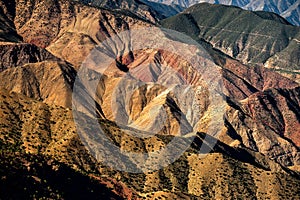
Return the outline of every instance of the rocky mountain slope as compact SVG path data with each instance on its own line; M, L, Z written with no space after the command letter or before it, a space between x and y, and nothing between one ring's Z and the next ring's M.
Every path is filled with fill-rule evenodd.
M3 88L26 95L30 97L47 103L54 104L66 107L71 107L71 101L72 85L76 75L76 71L69 65L63 62L43 61L45 62L32 63L21 65L15 68L5 70L0 74L1 80L0 87Z
M273 41L270 52L258 50L266 47L273 39L264 40L263 30L259 36L259 27L254 25L249 24L248 29L242 27L230 17L234 13L240 13L241 17L237 21L241 20L243 15L255 20L255 16L246 16L256 13L248 13L238 8L230 8L218 5L203 4L199 4L188 9L182 13L161 22L164 27L173 29L188 34L200 42L204 39L210 42L213 48L218 49L232 56L248 65L254 65L251 59L260 60L258 64L254 67L249 67L242 64L227 57L219 58L215 58L217 64L223 67L223 72L224 82L229 92L229 97L233 100L231 105L234 111L229 111L229 113L235 113L234 123L239 124L232 126L231 121L227 121L230 128L234 129L236 134L231 135L230 131L226 133L232 138L227 143L233 142L236 138L242 144L255 151L263 152L270 155L268 156L287 166L289 162L294 163L290 165L299 165L297 138L293 138L295 143L290 143L289 148L294 150L281 150L286 147L285 141L294 141L284 137L284 133L289 135L298 134L299 118L297 114L298 111L293 109L292 115L296 123L291 126L293 130L288 129L285 123L286 121L291 122L290 115L285 116L285 111L291 109L291 107L282 110L277 106L281 104L291 105L285 101L292 101L291 104L299 106L297 98L298 94L294 94L296 99L289 99L283 100L287 103L280 103L280 93L265 95L265 90L273 88L289 88L291 89L299 85L291 80L299 81L298 71L293 69L290 65L286 66L280 66L277 62L275 67L269 65L267 70L263 65L264 58L259 56L270 56L280 50L275 48L277 41ZM223 25L223 21L207 18L209 13L213 13L218 10L223 19L229 19ZM270 17L268 13L259 13L261 24L267 18L266 23L270 23ZM281 26L285 27L284 22L281 18L277 18L272 22L276 24L275 29ZM275 142L274 132L276 136L281 135L282 141ZM255 132L259 129L262 134L256 139ZM294 45L294 39L291 38L290 42L295 48L298 49L299 45ZM245 111L243 105L251 105L250 110ZM276 37L281 37L280 42L287 37L278 35ZM237 30L243 30L248 30L248 33L242 33ZM185 24L185 26L178 26L178 21ZM286 76L290 79L284 79L279 73ZM256 116L251 109L260 113ZM249 123L246 116L251 117L251 122ZM261 141L263 137L265 142L256 142L256 140ZM235 45L243 45L239 48L235 48ZM279 148L272 146L279 143ZM236 51L236 55L234 55L234 49L241 49ZM249 55L250 60L243 59ZM273 144L268 146L267 140ZM274 80L279 80L283 82L275 82ZM299 30L295 28L296 34ZM252 101L257 98L261 100ZM278 152L289 152L283 154ZM267 33L272 34L273 30ZM281 127L280 130L274 127ZM230 20L230 25L226 25ZM221 32L216 32L219 30L224 30ZM243 38L245 42L240 42ZM254 102L258 101L257 106ZM282 59L282 63L286 63ZM261 106L264 109L260 110ZM264 134L268 135L265 138ZM214 41L217 41L217 45ZM296 55L295 59L298 59Z
M56 56L65 60L77 67L79 67L81 63L95 46L97 44L101 43L105 38L109 37L117 32L124 30L150 26L151 24L132 15L127 15L121 12L116 12L90 7L71 1L61 2L63 1L44 1L25 2L19 2L14 9L15 9L15 17L14 21L18 34L23 37L24 41L46 49ZM25 9L30 15L23 14ZM45 10L48 12L41 12Z
M8 36L5 28L0 46L3 50L1 55L0 123L1 161L0 166L1 180L7 181L0 188L12 188L13 178L20 176L21 181L16 184L19 192L33 198L42 197L68 199L78 194L68 192L80 182L85 182L87 186L76 191L91 195L102 195L117 199L223 199L234 198L287 199L300 198L299 157L299 123L300 99L297 69L285 64L289 61L298 63L291 51L299 48L297 41L298 29L287 24L285 20L275 15L266 13L252 13L235 8L201 4L161 23L165 27L184 32L190 35L199 42L210 56L210 64L215 66L211 74L220 73L222 81L227 91L223 95L227 105L226 110L220 115L223 125L219 140L206 134L208 122L212 120L211 113L213 109L208 98L208 87L200 81L200 75L178 55L174 55L167 51L154 49L131 52L127 55L121 55L127 48L131 48L127 40L120 39L120 43L111 51L116 58L106 71L100 73L91 67L86 70L86 80L98 82L96 97L90 94L89 88L79 87L79 93L93 98L79 116L85 126L80 128L94 132L100 123L108 136L108 140L125 152L150 153L166 147L173 138L193 142L177 161L158 171L135 174L115 170L96 160L84 146L92 138L80 138L73 118L71 101L74 81L82 63L93 48L109 37L124 30L155 26L154 24L125 11L119 13L105 9L87 6L71 1L48 0L22 1L4 1L1 5L1 15L15 37ZM171 89L161 86L172 81L183 81L182 76L189 83L191 87L175 87ZM146 164L129 156L127 161L138 170ZM203 16L217 10L224 21L211 18L205 21ZM97 106L97 127L94 126L89 107ZM229 27L231 34L221 32L215 35L215 29L226 28L225 24L231 20ZM196 95L184 99L185 95L201 85L202 91ZM67 182L63 191L58 190L56 183L61 174L66 174L61 178L61 182ZM160 112L166 113L166 120L161 123L163 128L157 131L157 121L161 120ZM238 27L237 24L247 24L249 17L265 28L249 23L249 27ZM204 157L198 154L201 146L210 149L211 153ZM266 28L270 28L270 40L261 39L258 34L265 34ZM185 105L193 102L201 107L200 112ZM266 48L265 55L251 47ZM104 149L108 143L98 143L97 149ZM234 46L242 45L239 51L229 50ZM232 19L232 13L238 14L240 21ZM6 195L16 197L9 189ZM141 88L138 78L146 83ZM144 134L152 137L141 138L136 137ZM162 65L168 65L170 70L164 70ZM126 76L126 70L136 77ZM161 84L150 84L155 80L159 80ZM179 127L179 123L185 125L184 131ZM242 35L240 29L250 31ZM217 141L213 148L209 141ZM194 130L195 139L191 140L191 134ZM113 164L117 165L121 159L116 159ZM162 155L158 155L158 160L166 158ZM285 59L279 62L278 55ZM116 158L124 158L116 153ZM33 189L28 191L25 185ZM236 27L237 34L232 34ZM291 58L284 58L288 54Z
M245 64L264 66L275 70L283 75L295 80L299 80L299 39L299 27L291 26L286 23L282 18L273 14L264 12L248 12L238 8L219 5L214 5L203 3L194 6L175 16L162 21L161 23L164 27L183 32L199 40L203 39L212 44L214 48L218 49Z
M41 62L47 60L58 61L59 59L54 56L46 50L38 47L34 45L25 43L19 43L5 42L0 44L1 52L1 59L0 64L1 68L0 70L1 72L7 69L12 68L26 64L31 63Z
M85 27L81 28L81 24L75 25L76 29L72 26L66 26L67 28L62 28L65 24L68 25L67 21L58 25L61 27L53 27L61 30L57 37L51 41L51 38L47 38L48 43L50 43L47 49L63 59L65 59L70 62L77 66L83 61L84 57L94 46L93 46L101 41L101 38L97 37L102 31L102 29L106 31L106 36L110 36L115 30L110 28L106 28L111 31L108 31L103 28L99 31L93 32L93 31L97 30L96 27L92 26L86 29ZM235 66L233 62L228 59L226 60L228 61L218 64L224 67L226 75L224 78L228 80L231 94L234 99L241 100L245 98L258 91L261 91L268 88L277 87L294 87L298 85L290 81L286 80L280 76L279 77L276 73L272 73L261 68L253 69L242 65L237 62L238 67L240 71L233 71L232 67ZM64 99L64 102L56 102L56 104L66 106L70 106L70 101L66 98L57 98L55 94L62 96L70 97L71 90L65 90L66 87L62 87L64 88L61 93L58 93L59 90L56 89L53 95L49 95L52 91L42 90L37 88L35 89L30 88L24 89L18 89L8 88L8 84L4 83L7 89L11 89L18 92L23 91L23 94L26 94L39 100L44 100L49 103L57 101L56 99ZM138 94L141 101L145 101L143 96L148 93L150 98L146 100L150 104L147 104L140 108L135 108L133 107L123 111L128 116L135 121L135 125L139 126L144 125L145 122L149 123L149 121L155 121L155 117L151 120L152 119L147 119L147 115L143 115L142 111L146 108L145 111L156 105L156 103L151 102L155 96L159 96L159 94L165 90L162 90L158 93L154 94L149 90ZM106 89L102 91L102 99L99 103L101 106L102 112L104 112L105 117L111 120L116 120L113 115L110 114L111 112L110 108L111 104L111 96L110 92L105 91L111 91L111 87L113 87L118 83L118 79L107 79L103 84L104 86L107 85ZM85 19L89 19L91 23L92 22L97 22L103 19L104 16L98 12L103 12L107 15L111 15L111 13L107 11L103 11L93 8L83 7L81 12L77 14L75 19L71 18L70 22L71 21L76 21L76 23L80 23L77 21L85 21ZM123 30L126 28L130 28L145 26L152 26L152 25L137 19L129 24L125 21L131 19L124 15L120 16L125 19L122 23L124 24L124 29L121 28L116 28L117 32ZM74 76L75 72L72 72L72 68L67 70L63 70L63 74L68 77L66 78L62 76L62 82L67 81L67 88L71 88L72 82L74 80ZM39 26L31 26L30 32L22 33L25 40L33 42L37 45L43 46L46 44L41 44L31 40L31 32L35 34L39 33ZM90 11L89 9L99 14L97 18L90 20L89 15L85 16L86 18L79 20L80 17ZM141 54L144 60L152 60L158 58L157 55L153 54ZM241 12L241 16L243 13L243 11L238 9L221 7L220 10L223 9L224 13L229 12ZM119 27L114 22L115 18L112 17L108 22L109 26L114 25L115 27ZM173 28L168 21L174 20L172 18L163 22L164 25L169 28ZM175 134L173 129L166 129L163 134ZM8 76L16 76L14 75L20 72L14 72L10 75L11 71L6 71L4 75L10 77ZM200 8L207 10L207 8L213 9L217 9L214 6L210 8L208 4L202 4L203 8ZM274 21L273 23L283 23L282 26L285 27L284 22L280 18L276 18L278 22ZM187 120L187 127L192 127L191 122L196 119L191 118L189 122ZM250 82L239 77L254 77ZM41 23L35 20L34 16L29 19L33 23ZM78 53L75 58L73 53L71 54L70 52L74 52L74 49L78 49ZM74 35L79 35L79 37L83 37L82 40L78 40ZM41 9L37 5L35 8L35 12L37 12ZM176 121L170 121L170 124L177 123L175 118L172 119ZM257 57L250 55L249 53L248 57L252 59ZM276 156L282 154L281 150L275 154ZM211 50L213 55L219 55L213 50ZM71 6L79 6L70 2L69 2ZM18 84L14 83L14 88L18 88ZM250 40L248 46L252 47L253 46ZM139 56L135 56L137 61L139 63ZM265 43L259 42L254 42L260 45ZM72 49L68 48L68 44L72 45ZM159 60L164 60L163 54ZM149 130L152 130L154 127L149 126ZM251 51L246 48L245 49L246 53L247 52ZM130 65L134 68L135 62ZM292 164L296 164L299 162L297 160ZM79 33L77 32L82 32L83 30L86 34ZM236 85L238 82L238 86L231 87L232 85ZM33 96L32 91L37 91ZM222 37L228 40L226 35ZM233 72L234 76L232 74L228 73L229 71ZM128 122L122 122L129 126ZM280 81L282 82L274 82L274 80ZM120 109L124 106L120 104ZM88 48L83 50L81 47ZM22 29L28 29L26 26ZM132 106L136 105L134 101ZM53 6L51 4L45 6ZM158 100L163 102L166 100ZM185 15L180 13L179 18L181 15ZM256 18L263 21L261 18ZM26 87L26 84L21 84ZM47 95L50 100L47 100ZM264 17L269 17L267 16L261 15ZM252 75L257 74L256 77ZM169 61L172 62L173 58ZM185 11L189 13L189 10ZM35 29L32 27L38 27ZM122 49L118 50L122 52ZM42 64L41 67L45 67ZM167 95L165 98L169 98ZM137 103L138 106L141 103ZM102 40L105 38L104 35ZM245 71L241 70L244 68ZM258 54L261 53L257 51ZM40 86L42 84L37 84ZM290 158L293 160L295 158ZM173 18L177 18L177 16ZM72 42L69 40L73 40ZM215 58L218 60L219 58ZM40 41L44 42L43 40ZM26 81L30 82L29 80ZM151 106L150 101L152 104Z
M181 6L187 8L199 3L205 3L203 2L214 4L219 4L235 6L248 10L255 11L264 11L273 12L280 15L290 22L291 23L298 26L300 25L299 17L300 13L300 8L299 1L295 0L285 0L287 1L275 0L270 1L268 0L262 0L258 1L254 0L150 0L152 1L167 4L176 4Z
M214 147L213 152L203 159L197 153L199 146L203 141L204 134L199 134L188 151L181 156L179 160L165 168L155 172L140 174L132 174L113 171L95 160L85 149L76 133L71 111L57 106L50 106L15 93L1 90L1 106L0 111L3 117L1 121L1 156L5 156L1 161L2 180L9 184L1 187L8 187L7 195L18 195L15 193L11 193L9 185L12 184L12 178L20 174L26 186L19 182L18 191L32 197L44 197L48 196L54 198L70 198L77 194L68 192L74 189L76 183L86 181L88 188L79 188L76 192L84 191L91 195L107 195L114 197L116 193L123 198L133 199L137 197L149 199L154 198L200 198L208 199L213 198L226 199L230 196L236 198L285 198L291 196L295 198L299 195L299 187L300 181L297 174L284 168L260 154L241 148L233 148L220 142ZM127 134L113 123L105 120L99 121L106 129L121 148L136 152L145 151L151 151L167 144L171 138L160 136L155 136L146 140L142 140ZM63 188L57 188L57 176L60 183L62 178L60 174L64 174L65 178L69 180ZM104 187L120 188L115 191L109 191ZM18 167L11 170L16 162ZM125 188L124 184L129 186L134 189ZM36 189L36 193L30 191Z
M299 145L299 140L298 136L299 130L299 106L293 106L298 104L299 100L299 87L292 90L274 89L254 94L237 104L235 109L230 109L227 113L228 126L237 132L228 132L231 138L238 140L243 144L252 150L260 152L266 155L272 159L286 166L290 166L299 165L300 155L298 151Z

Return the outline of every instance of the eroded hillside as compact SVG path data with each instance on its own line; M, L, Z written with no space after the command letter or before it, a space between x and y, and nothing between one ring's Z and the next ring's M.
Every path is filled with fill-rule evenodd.
M85 182L88 188L82 188L82 194L106 195L116 199L227 199L231 197L235 199L294 199L300 198L299 157L299 122L300 118L299 81L297 69L286 65L287 61L297 63L297 53L289 53L300 47L297 42L298 28L287 25L282 19L265 13L251 13L234 8L222 7L210 7L206 4L199 5L163 22L163 26L190 34L205 50L207 58L198 61L215 66L211 71L198 71L181 56L163 50L151 49L132 51L131 37L121 39L108 52L116 58L102 74L93 65L85 70L86 81L97 83L96 95L91 94L88 87L81 85L76 92L93 101L86 101L78 119L83 125L80 130L75 125L72 107L72 93L77 74L82 64L93 49L107 38L126 30L134 30L155 25L125 12L118 13L110 10L91 7L70 1L49 0L19 1L6 1L1 2L0 17L6 23L1 27L0 82L0 111L1 177L10 186L14 177L21 175L18 190L30 197L68 198L77 195L69 192L79 182ZM164 148L177 137L182 142L191 141L186 151L173 163L157 171L137 174L118 171L95 159L97 153L111 143L123 151L149 154ZM224 86L221 103L226 103L226 108L219 116L222 123L219 139L207 135L208 125L215 120L213 102L209 97L210 93L209 86L200 78L218 74ZM107 143L97 143L95 149L86 149L86 142L92 142L99 124L108 136ZM145 170L145 166L153 164L150 159L143 162L129 156L125 160L135 169ZM207 10L221 9L220 19L200 20L202 15L208 15ZM270 27L271 31L253 24L248 27L237 27L235 23L246 24L249 15L262 27ZM66 184L65 192L58 190L53 180L69 181L70 176L76 177ZM236 34L226 34L224 30L215 35L217 29L223 29L228 20L232 22L231 30L236 30ZM122 154L115 153L111 160L115 166L122 165ZM212 151L204 158L199 152L202 147ZM262 40L257 34L271 34L268 40ZM176 87L168 88L164 86L175 82L179 83ZM28 182L34 192L23 189ZM165 154L155 157L158 161L166 159ZM92 107L96 107L97 118L93 118ZM239 14L239 20L231 18L232 13ZM85 138L77 132L87 129ZM16 194L8 189L8 195L14 198ZM177 23L183 23L183 29L178 29ZM240 28L250 32L241 35ZM210 28L199 27L206 22ZM67 173L61 179L57 178L61 173ZM166 116L164 121L160 120L162 113ZM238 51L231 49L241 44ZM53 174L54 178L49 177L44 174Z
M229 196L250 198L279 198L299 195L299 186L300 182L297 174L284 168L272 161L267 159L261 154L252 152L243 148L233 148L219 141L210 154L203 158L197 154L199 146L203 143L205 134L199 134L194 140L189 150L180 157L177 161L165 168L158 171L141 174L131 174L112 170L99 163L88 154L76 133L71 111L62 107L50 106L15 93L1 90L1 104L0 112L3 117L1 123L2 155L7 159L14 155L21 155L26 154L20 158L15 156L14 160L22 159L17 173L24 173L24 182L31 181L37 191L36 196L47 195L64 198L71 194L66 191L55 191L55 185L51 185L54 177L50 177L49 173L59 174L66 170L70 173L82 173L86 176L91 176L93 184L104 184L108 187L125 184L134 190L124 188L115 192L120 196L124 198L137 196L149 198L155 197L180 198L184 197L188 198L199 197L206 199L214 198L225 199ZM111 122L102 120L98 122L103 126L110 137L120 148L135 152L149 152L163 147L172 139L157 135L145 140L131 136ZM11 167L15 162L9 162L2 160L1 166L3 170ZM9 185L13 174L4 176ZM92 188L91 184L89 189L98 192L102 190L98 188ZM75 177L86 179L81 175L72 176L75 184ZM39 188L44 188L42 193ZM105 177L111 177L107 181ZM71 184L65 187L73 187ZM49 168L50 172L45 172Z

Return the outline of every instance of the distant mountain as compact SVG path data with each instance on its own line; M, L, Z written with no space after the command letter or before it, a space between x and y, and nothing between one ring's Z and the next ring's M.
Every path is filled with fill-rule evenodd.
M149 6L162 15L163 18L167 18L174 15L178 14L178 13L183 11L185 8L176 4L171 4L166 6L166 4L159 3L151 1L145 0L139 0Z
M258 11L267 11L276 13L282 16L288 20L291 23L295 25L300 25L300 1L298 0L243 0L149 0L151 1L168 4L177 4L181 6L186 8L198 3L202 3L205 2L215 4L220 4L237 6L247 10Z
M176 14L182 11L183 7L176 5L171 4L169 5L153 2L152 2L145 0L125 0L127 1L121 0L74 0L88 5L99 7L111 9L113 10L120 9L131 12L132 13L143 19L150 20L148 21L154 22L167 18Z
M214 48L218 49L245 64L252 65L257 65L271 68L288 77L299 81L299 69L300 62L299 58L300 50L300 27L294 26L290 26L286 20L276 14L261 11L249 12L236 7L221 5L215 5L207 3L203 3L192 6L183 12L177 15L161 21L162 27L173 29L185 33L198 40L203 39L211 44Z

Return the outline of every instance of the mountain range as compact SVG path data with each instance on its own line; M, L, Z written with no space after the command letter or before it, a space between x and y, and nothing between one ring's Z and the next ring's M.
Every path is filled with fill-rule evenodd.
M288 0L284 1L280 0L150 0L152 1L165 4L175 4L180 6L184 8L187 8L191 6L199 3L203 3L205 2L213 4L219 4L235 6L248 10L255 11L265 11L277 13L286 19L291 23L298 26L300 25L299 21L300 15L300 1L296 0Z
M300 29L275 13L246 11L237 7L204 3L197 4L177 14L181 9L175 6L167 7L175 13L164 14L158 8L165 9L163 5L136 0L122 1L90 1L80 2L68 0L1 0L0 5L0 145L0 199L36 199L40 198L65 199L97 198L103 199L300 199L300 189L300 73L299 69ZM139 30L150 27L163 28L180 32L191 38L205 50L214 68L202 74L219 75L225 91L222 95L224 110L215 117L213 101L209 97L209 86L200 81L197 71L188 63L182 61L182 55L174 54L162 49L143 49L123 55L130 46L128 39L121 38L110 51L116 58L105 72L96 71L92 66L83 71L86 79L91 82L97 82L97 94L91 94L90 89L81 84L76 90L85 98L93 100L80 109L81 113L74 117L74 83L91 52L117 33L129 30ZM93 149L87 147L85 142L92 142L80 136L75 119L81 121L82 129L92 133L100 125L111 142L122 151L147 154L167 147L172 140L192 141L185 152L174 162L156 171L140 173L123 172L108 166L91 153ZM220 135L208 134L208 123L214 123L217 118L221 120ZM189 87L178 86L171 88L163 87L175 80L181 81L182 77L190 83ZM137 169L144 164L129 156L126 161ZM209 153L204 157L198 154L201 148L209 149ZM131 76L126 77L127 72L146 81L142 86L137 78ZM94 150L106 148L107 143L98 143ZM92 107L96 107L97 119L93 117ZM219 131L218 127L211 126L210 131ZM165 114L165 121L161 122L161 113ZM176 38L169 37L169 41L178 42ZM162 153L157 160L166 159ZM124 158L115 153L118 161ZM136 137L147 133L150 137ZM166 71L162 66L169 66L170 71ZM192 93L193 89L199 89L196 95ZM159 80L161 84L153 84L154 80Z
M141 18L149 21L154 23L162 19L175 15L180 12L183 11L183 7L173 4L168 5L149 1L145 0L130 0L126 1L118 0L120 1L102 0L75 0L82 3L88 5L103 8L107 8L113 10L120 10L129 12L134 15L136 15Z
M206 3L202 3L189 8L177 15L161 21L161 23L164 27L176 30L187 34L197 40L203 39L211 44L215 48L227 54L245 64L256 66L263 66L277 71L285 76L287 76L296 81L300 79L297 75L299 71L299 46L300 36L299 34L300 28L296 26L290 26L284 19L277 15L272 13L256 11L257 12L248 12L236 7L228 7L221 5L213 5Z

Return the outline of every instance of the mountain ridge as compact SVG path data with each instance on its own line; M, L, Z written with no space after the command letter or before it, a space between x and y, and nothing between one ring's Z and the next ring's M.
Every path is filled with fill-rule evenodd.
M76 0L76 2L80 2L86 5L93 6L101 8L106 8L112 10L123 10L128 11L140 17L153 23L157 23L160 20L174 15L182 11L183 9L179 6L162 4L145 0L129 0L125 1L113 0L115 1L109 0Z
M204 3L190 7L183 12L177 15L161 21L162 27L173 29L187 34L197 40L203 39L212 44L214 48L218 49L231 56L248 65L255 65L264 66L268 68L276 69L279 73L286 75L285 72L290 72L289 78L298 73L298 65L299 59L296 55L299 50L299 45L297 42L299 35L299 27L291 26L287 24L279 18L275 21L270 19L268 13L263 13L259 12L259 16L254 12L245 11L239 8ZM183 26L177 26L175 21L180 21L186 25ZM248 21L247 23L239 23L242 21ZM267 35L265 30L268 30ZM297 77L293 79L298 80Z
M187 8L199 3L203 3L205 2L213 4L218 4L236 6L242 8L246 10L259 11L264 11L273 12L278 14L285 18L288 21L293 24L298 26L300 25L299 16L300 10L299 1L295 0L283 1L278 0L272 1L262 0L264 1L246 0L151 0L151 1L168 4L176 4L181 6Z

